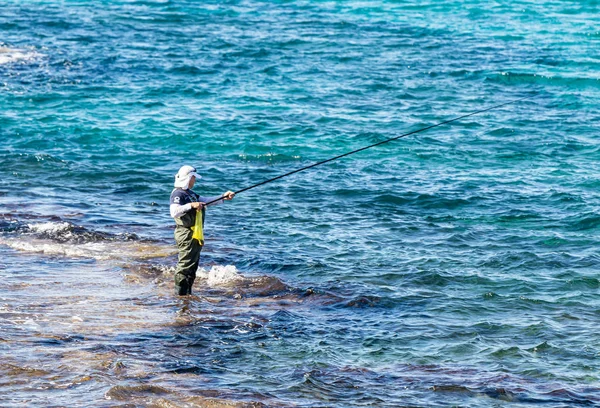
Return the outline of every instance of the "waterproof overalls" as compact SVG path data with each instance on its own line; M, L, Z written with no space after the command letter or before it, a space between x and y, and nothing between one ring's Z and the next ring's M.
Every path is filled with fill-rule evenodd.
M183 214L181 217L175 218L176 226L174 233L174 237L179 251L178 260L174 277L175 283L175 292L179 295L187 295L191 294L193 284L196 277L196 272L198 268L200 255L204 242L200 242L192 237L193 233L191 227L194 226L196 219L196 209L191 209ZM170 202L183 205L193 202L200 202L200 198L197 194L190 190L184 190L179 187L172 191ZM204 216L205 210L203 207L202 212L202 223L204 223Z

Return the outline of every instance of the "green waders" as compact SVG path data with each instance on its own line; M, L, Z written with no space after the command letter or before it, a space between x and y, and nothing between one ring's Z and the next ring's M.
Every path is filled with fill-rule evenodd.
M193 233L191 229L177 224L174 235L177 246L179 250L179 255L174 278L175 280L175 290L177 295L190 295L192 290L192 286L196 277L196 273L199 263L200 254L202 247L198 240L192 238Z

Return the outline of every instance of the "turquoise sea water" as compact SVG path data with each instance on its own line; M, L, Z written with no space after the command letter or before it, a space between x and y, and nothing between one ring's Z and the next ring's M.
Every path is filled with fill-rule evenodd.
M595 1L394 2L368 1L4 1L0 9L0 406L194 407L356 407L361 406L564 407L600 405L599 267L600 227L600 125L600 4ZM183 163L197 166L203 177L195 190L205 196L235 190L329 157L489 106L529 95L533 98L342 159L238 195L231 203L209 209L200 280L189 300L173 296L172 274L176 258L168 201L175 172Z

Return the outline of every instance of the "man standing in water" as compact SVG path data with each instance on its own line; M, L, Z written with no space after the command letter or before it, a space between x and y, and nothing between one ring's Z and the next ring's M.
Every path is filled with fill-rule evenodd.
M236 195L229 190L221 196L209 197L201 197L191 190L197 179L201 178L194 167L186 165L181 167L175 177L174 189L170 197L170 214L175 219L176 227L174 234L179 252L175 275L175 290L177 295L190 295L198 267L200 254L203 244L193 237L193 232L191 228L195 225L197 209L201 211L203 216L202 221L204 221L205 203L218 200L211 204L219 204L226 200L230 200Z

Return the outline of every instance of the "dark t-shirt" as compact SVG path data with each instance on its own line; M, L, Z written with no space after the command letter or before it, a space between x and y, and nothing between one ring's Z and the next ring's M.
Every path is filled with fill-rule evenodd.
M175 204L184 205L193 202L199 202L200 200L199 196L191 190L185 190L177 188L172 191L170 198L170 204Z
M208 197L200 196L191 190L185 190L177 188L172 191L170 198L170 205L177 205L182 206L194 202L200 202L204 203L214 201L211 205L221 204L224 201L218 199L222 196ZM170 214L174 217L176 224L189 228L195 224L196 210L191 208L182 213L180 212L176 213L182 215L174 215L173 210ZM206 208L202 207L202 213L204 214ZM203 217L203 223L204 221L204 215Z
M179 205L185 205L194 202L200 202L200 197L195 193L191 190L185 190L177 188L171 193L170 200L170 205L176 204ZM180 216L175 219L176 224L185 227L189 228L195 224L196 216L196 209L191 208L186 211Z

